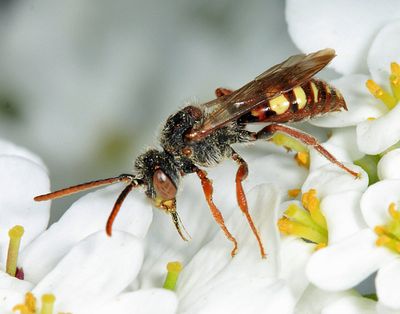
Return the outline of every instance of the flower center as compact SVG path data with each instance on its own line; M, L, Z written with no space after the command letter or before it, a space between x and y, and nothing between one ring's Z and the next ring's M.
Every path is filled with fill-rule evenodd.
M307 147L297 140L291 137L281 133L277 133L272 136L271 141L275 144L279 146L283 146L284 147L289 151L293 150L297 152L295 156L295 160L296 160L299 166L302 166L308 169L309 167L310 160L309 155L309 150Z
M37 304L35 296L30 292L25 293L25 299L23 304L17 304L17 305L13 307L12 311L15 312L19 311L20 313L21 314L34 314L38 313L43 314L53 314L54 305L55 301L55 296L52 294L44 294L41 299L42 301L42 306L40 311L37 311Z
M163 288L166 289L174 291L176 287L177 282L179 275L182 270L183 266L180 262L176 261L177 262L169 262L167 265L167 270L168 272L164 283Z
M312 189L302 195L302 204L304 208L302 208L296 204L290 204L284 213L284 216L278 220L278 227L281 233L283 234L295 236L316 244L316 249L326 246L328 242L328 233L326 221L320 208L320 202L316 195L317 193L315 189Z
M24 233L24 229L21 225L17 225L15 226L9 230L8 234L10 239L9 243L6 266L6 272L11 276L16 276L17 272L17 263L19 250L21 239ZM21 269L20 272L22 271Z
M386 105L389 110L393 109L397 104L400 99L400 65L392 61L391 66L391 73L389 77L390 84L391 88L391 93L387 91L376 83L375 81L371 80L367 80L366 86L372 95L376 98L380 100Z
M376 245L385 247L393 251L393 252L400 253L400 211L397 210L395 203L391 203L388 209L391 219L384 225L376 226L374 230L378 237L376 241Z

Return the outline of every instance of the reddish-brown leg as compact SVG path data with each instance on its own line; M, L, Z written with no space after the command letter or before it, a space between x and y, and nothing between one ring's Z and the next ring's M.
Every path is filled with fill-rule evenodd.
M266 255L261 238L249 212L248 207L246 196L243 189L242 181L246 179L248 174L248 167L246 162L235 152L232 156L233 160L234 160L240 165L236 174L236 189L237 201L239 206L246 218L251 228L251 229L257 240L262 258L266 258Z
M353 176L357 178L361 175L360 174L348 168L340 162L319 143L316 138L308 134L293 128L280 124L270 124L258 132L257 131L256 138L259 139L269 139L274 133L279 132L284 133L290 136L299 140L305 144L311 146L331 162L333 163Z
M34 201L42 201L59 198L86 190L106 185L112 184L118 182L122 182L131 183L135 178L131 175L127 174L123 174L116 177L110 178L93 181L73 186L63 189L46 194L34 197Z
M206 172L200 169L196 169L196 172L201 181L206 200L210 208L212 214L215 220L225 234L226 237L233 243L234 247L231 252L232 258L237 252L237 247L238 247L236 239L233 236L229 231L225 225L224 219L221 213L214 203L212 198L213 192L212 182L208 178Z
M231 94L233 91L229 89L223 88L217 88L215 91L215 95L218 97L225 96Z

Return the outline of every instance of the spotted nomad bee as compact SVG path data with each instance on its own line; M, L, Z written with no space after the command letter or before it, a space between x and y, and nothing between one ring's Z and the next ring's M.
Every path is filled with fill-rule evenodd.
M233 159L239 166L235 177L237 202L258 242L260 253L263 258L266 254L259 233L249 212L242 184L248 174L248 166L245 160L232 148L232 144L253 142L259 140L269 140L277 131L292 137L313 148L352 176L357 177L357 173L346 167L318 143L314 137L284 123L301 121L330 112L347 110L345 101L340 92L326 82L312 77L324 67L335 57L334 49L325 49L308 55L301 54L293 56L269 69L244 86L234 91L223 88L216 89L216 99L198 106L190 105L173 114L167 120L160 134L160 149L149 149L135 159L133 174L122 174L116 177L85 183L35 197L37 202L61 197L88 189L118 182L125 182L126 186L117 199L106 224L106 233L111 236L113 223L125 198L134 188L143 187L147 196L155 206L170 214L175 227L183 240L187 240L183 232L183 227L177 212L176 197L182 178L189 174L195 173L201 182L205 197L214 218L226 236L233 244L232 257L237 253L237 241L227 228L221 213L213 201L213 185L204 168L216 165L228 158ZM245 129L248 124L261 122L269 123L256 133Z

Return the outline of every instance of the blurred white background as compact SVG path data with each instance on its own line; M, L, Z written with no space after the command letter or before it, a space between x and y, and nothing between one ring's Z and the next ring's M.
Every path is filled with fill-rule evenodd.
M166 117L194 98L201 102L213 99L215 87L238 88L272 65L298 52L288 35L284 14L284 0L220 1L186 1L76 0L53 1L49 0L34 0L14 1L0 1L0 137L27 147L41 156L49 168L53 190L84 181L116 175L131 171L133 158L147 146L156 143L157 133ZM59 217L63 209L75 199L70 198L53 204L53 219Z

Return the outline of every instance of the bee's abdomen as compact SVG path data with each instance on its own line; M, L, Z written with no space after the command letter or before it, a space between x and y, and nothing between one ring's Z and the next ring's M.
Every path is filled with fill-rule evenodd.
M345 101L340 92L334 87L323 81L315 79L311 80L280 95L265 102L244 115L238 121L243 123L260 122L292 122L299 121L329 112L347 110Z

